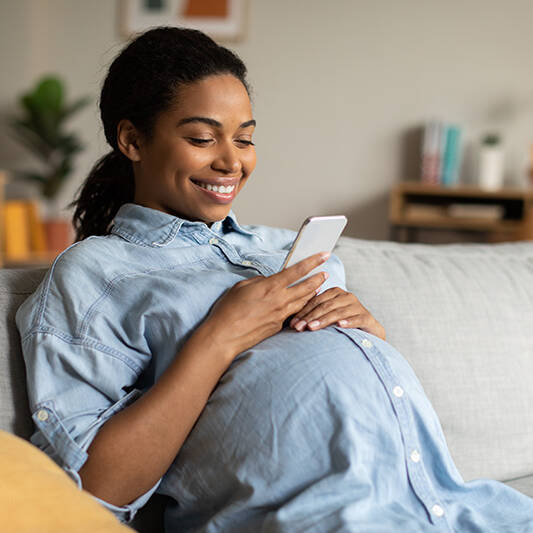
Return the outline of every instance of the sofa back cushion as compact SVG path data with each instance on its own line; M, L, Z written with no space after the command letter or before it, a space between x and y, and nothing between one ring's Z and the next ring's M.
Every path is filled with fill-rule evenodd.
M16 311L23 301L35 290L45 274L46 269L40 268L33 269L0 269L0 413L0 428L9 432L27 438L32 434L32 423L29 413L26 391L25 370L20 344L20 338L15 323L15 315Z
M440 418L452 456L465 479L484 477L505 480L533 473L533 296L533 243L512 243L493 245L429 245L366 241L342 238L335 251L344 262L348 287L385 327L388 341L404 355L414 369Z

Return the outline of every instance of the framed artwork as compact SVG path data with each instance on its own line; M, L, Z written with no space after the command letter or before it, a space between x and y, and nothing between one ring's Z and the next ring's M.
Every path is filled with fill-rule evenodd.
M121 0L119 7L119 20L120 32L124 37L129 38L138 32L142 32L154 26L181 26L201 30L217 41L238 41L243 39L247 20L248 0Z

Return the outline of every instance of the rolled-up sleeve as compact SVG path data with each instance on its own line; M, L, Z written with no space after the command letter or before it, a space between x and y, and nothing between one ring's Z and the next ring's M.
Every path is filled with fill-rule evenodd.
M49 327L40 327L22 337L22 347L26 366L28 397L32 416L36 430L30 441L44 451L70 475L81 489L82 485L78 472L88 458L87 450L99 430L110 418L140 397L141 392L133 387L142 370L130 357L116 349L89 338L74 338L65 333ZM148 491L126 506L118 507L102 500L95 498L113 512L121 521L128 522L158 488L159 481Z

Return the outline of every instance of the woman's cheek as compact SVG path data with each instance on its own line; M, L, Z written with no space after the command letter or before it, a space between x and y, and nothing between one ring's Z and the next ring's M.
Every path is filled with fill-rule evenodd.
M252 173L255 168L257 160L256 151L255 152L255 147L251 147L250 152L244 161L244 163L243 168L244 166L246 176L248 176Z

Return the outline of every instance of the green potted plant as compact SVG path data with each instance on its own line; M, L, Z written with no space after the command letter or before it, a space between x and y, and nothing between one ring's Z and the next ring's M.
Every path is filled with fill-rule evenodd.
M70 103L66 102L64 82L58 77L51 74L41 78L33 88L19 97L20 113L10 119L10 125L15 136L40 162L41 169L37 171L20 171L15 173L15 177L28 181L36 185L45 204L51 205L64 184L72 174L74 156L83 149L83 145L76 134L65 130L66 121L90 102L89 97L82 97ZM54 250L65 246L50 242L59 237L50 234L58 231L58 220L54 213L47 213L45 224L50 248ZM63 226L59 231L65 233Z

